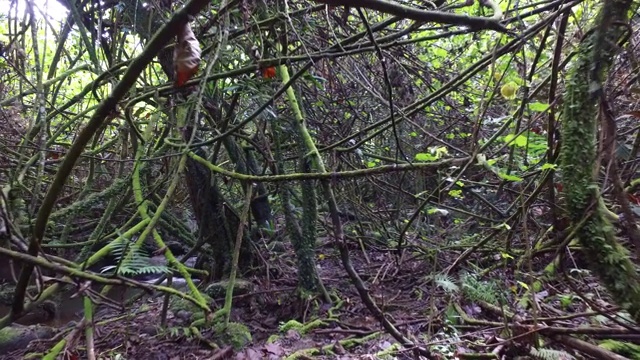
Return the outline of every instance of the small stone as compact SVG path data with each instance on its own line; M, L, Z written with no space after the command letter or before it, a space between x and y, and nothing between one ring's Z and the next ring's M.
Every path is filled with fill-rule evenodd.
M141 333L146 334L150 336L154 336L158 334L158 331L156 326L151 325L147 325L141 328Z
M286 247L282 241L273 241L269 246L269 248L272 252L277 253L283 253L286 251Z
M215 299L218 298L225 298L226 291L229 281L225 280L210 284L203 292ZM242 295L247 294L253 291L253 283L245 280L240 279L236 279L234 289L234 295Z
M184 310L180 310L176 312L175 316L179 319L186 321L188 321L191 319L192 315L192 313L188 311Z

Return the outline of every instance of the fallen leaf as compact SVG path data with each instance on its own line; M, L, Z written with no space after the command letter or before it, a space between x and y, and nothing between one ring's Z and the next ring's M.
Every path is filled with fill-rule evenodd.
M174 49L174 55L173 59L174 63L175 77L174 86L177 87L183 86L198 70L199 64L201 60L201 51L199 43L189 24L187 22L177 35L177 43Z
M265 349L268 353L273 354L279 356L284 354L284 350L280 344L276 343L272 343L265 345Z

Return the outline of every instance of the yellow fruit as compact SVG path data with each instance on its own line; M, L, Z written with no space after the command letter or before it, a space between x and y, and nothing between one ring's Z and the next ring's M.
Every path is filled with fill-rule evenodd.
M510 100L515 98L516 96L516 92L518 89L518 85L514 82L510 82L503 85L500 90L501 94L505 99L509 99Z

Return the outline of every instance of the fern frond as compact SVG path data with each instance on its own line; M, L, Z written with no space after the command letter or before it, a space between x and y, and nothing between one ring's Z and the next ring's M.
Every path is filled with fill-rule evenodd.
M621 355L633 360L636 360L640 359L640 345L635 344L627 342L620 341L609 339L600 342L599 346L603 348Z
M434 282L435 282L437 286L441 287L445 292L450 293L456 293L461 289L455 283L453 279L447 275L441 274L437 274L434 278Z
M483 301L492 304L498 304L498 292L496 284L492 282L480 281L473 275L467 274L462 277L462 290L464 295L471 301Z
M103 273L112 273L117 269L118 275L126 276L130 276L154 274L169 273L170 269L164 265L153 264L147 252L142 248L126 239L120 238L122 240L111 242L111 252L119 265L114 265L106 266L100 271Z
M537 349L533 347L530 350L530 355L536 359L545 360L572 360L576 358L574 356L564 351L544 348L540 349Z

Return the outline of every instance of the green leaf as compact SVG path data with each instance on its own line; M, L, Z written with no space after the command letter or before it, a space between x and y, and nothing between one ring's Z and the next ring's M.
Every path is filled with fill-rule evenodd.
M515 134L508 134L503 137L503 141L506 143L511 143L515 136Z
M572 302L572 296L568 295L561 295L560 297L559 295L560 304L563 309L566 309Z
M542 289L542 283L539 281L534 281L532 285L533 285L533 290L536 292L540 292Z
M511 226L506 223L502 223L493 227L496 229L503 229L510 230L511 228Z
M508 181L519 182L523 180L523 179L517 176L504 173L498 173L497 175L501 178Z
M433 161L437 160L438 157L436 155L432 155L428 153L419 153L415 155L415 159L418 161L422 161L426 162Z
M534 102L529 104L529 108L531 111L540 112L544 112L549 111L550 107L548 103Z
M411 137L417 137L417 133L414 131L409 134Z
M448 193L451 197L460 199L463 198L462 194L462 190L450 190Z
M427 210L427 214L430 215L440 215L445 216L449 214L449 211L445 209L437 208L431 208Z
M505 252L501 252L501 254L500 254L503 259L515 259L511 255Z
M519 147L524 147L527 145L527 141L528 141L527 137L523 135L520 135L516 137L515 141L515 145Z
M505 136L504 136L502 140L510 146L526 147L528 140L526 136L524 135L520 135L516 136L515 134L509 134Z
M443 146L444 147L438 147L430 151L435 152L436 157L439 158L443 155L447 155L448 154L448 150L447 148Z
M558 165L556 164L546 163L542 165L541 170L554 169L554 170L556 169Z

